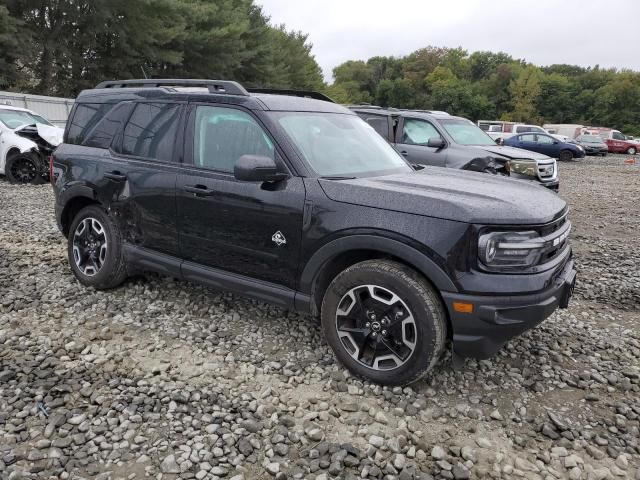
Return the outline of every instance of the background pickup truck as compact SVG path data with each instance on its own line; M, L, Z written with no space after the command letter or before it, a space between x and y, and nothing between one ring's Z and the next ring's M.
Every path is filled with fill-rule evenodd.
M618 130L601 127L586 127L589 134L600 136L606 144L610 153L626 153L634 156L640 148L640 144L638 141L629 139Z
M533 181L553 190L558 190L559 185L556 160L543 154L512 147L499 146L474 123L464 118L452 116L442 112L388 109L370 106L351 106L353 110L399 151L412 164L427 165L476 171L504 175L523 180Z

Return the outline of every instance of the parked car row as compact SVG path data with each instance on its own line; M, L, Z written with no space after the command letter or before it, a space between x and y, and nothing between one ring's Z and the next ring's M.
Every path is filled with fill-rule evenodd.
M67 240L70 269L82 285L99 289L115 288L136 271L154 271L232 291L320 317L324 336L339 360L354 373L386 385L403 385L417 380L434 366L450 343L456 364L461 357L487 358L511 338L533 328L559 308L567 308L577 278L568 237L571 229L567 205L559 196L537 185L557 186L556 161L543 155L497 145L469 120L438 113L361 109L350 110L311 92L249 91L234 81L170 80L107 81L78 95L63 141L50 157L57 224ZM528 181L459 170L483 159L481 169L506 169L510 175ZM412 166L419 162L455 168Z
M632 137L629 137L617 130L605 127L596 127L573 124L545 124L544 127L551 133L557 133L564 134L580 143L580 138L586 135L591 137L597 135L607 147L607 152L616 153L626 153L632 155L637 154L640 149L640 143Z

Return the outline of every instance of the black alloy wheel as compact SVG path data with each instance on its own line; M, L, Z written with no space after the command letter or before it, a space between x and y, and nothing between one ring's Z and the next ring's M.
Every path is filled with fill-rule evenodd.
M340 341L351 357L364 366L376 370L392 370L406 363L415 351L417 335L415 320L412 313L404 301L395 293L388 289L375 285L362 285L351 289L340 300L336 314L336 327Z
M108 244L106 232L104 226L97 219L90 217L86 217L80 222L73 233L73 256L76 266L80 272L87 276L94 276L100 271L106 260L108 250Z
M27 155L19 155L9 159L7 169L7 175L10 182L17 184L27 184L38 183L40 173L35 161Z

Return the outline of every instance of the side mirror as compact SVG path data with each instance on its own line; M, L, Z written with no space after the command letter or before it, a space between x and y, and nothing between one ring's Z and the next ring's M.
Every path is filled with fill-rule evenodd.
M427 145L429 147L431 147L439 149L444 147L445 143L443 139L438 137L439 138L431 137L433 138L429 138Z
M561 143L557 140L554 140L553 142L554 144L558 144Z
M236 162L234 166L234 176L237 180L251 182L276 182L285 179L288 175L278 171L277 165L273 159L265 156L253 155L242 155Z

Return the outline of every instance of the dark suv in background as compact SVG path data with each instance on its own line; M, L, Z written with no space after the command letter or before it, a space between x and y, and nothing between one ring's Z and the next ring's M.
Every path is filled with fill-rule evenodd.
M387 109L369 105L349 107L354 111L390 143L412 164L426 165L485 172L503 175L540 184L557 192L559 184L556 160L545 155L516 148L500 146L474 123L464 118L449 115L445 112Z
M320 315L324 334L339 360L356 373L383 384L400 385L414 381L433 366L451 340L455 355L485 357L497 351L507 340L541 322L558 307L566 307L576 278L568 238L570 228L565 201L537 186L472 172L435 168L416 170L353 112L311 92L293 95L248 91L234 81L170 80L108 81L80 94L70 115L63 144L53 154L51 166L58 226L68 240L69 266L81 284L100 289L115 288L134 272L152 271L245 294L280 306Z

